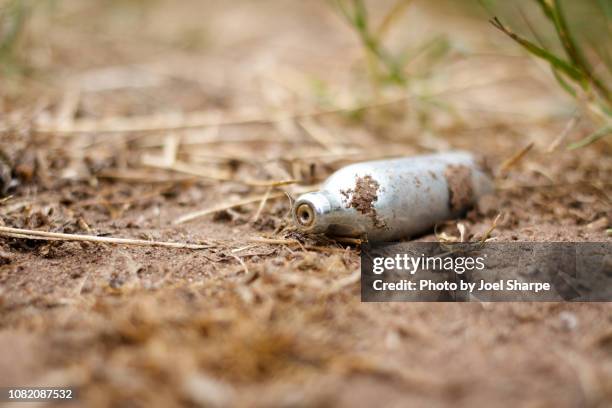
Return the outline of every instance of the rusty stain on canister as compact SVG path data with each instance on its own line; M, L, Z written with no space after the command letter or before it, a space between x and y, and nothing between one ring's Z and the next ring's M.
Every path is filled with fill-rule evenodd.
M378 199L378 195L379 183L370 175L366 175L363 177L355 177L355 188L340 191L346 200L346 208L353 208L362 214L369 216L372 220L375 227L380 228L384 228L386 225L384 221L379 218L374 204Z
M464 165L449 165L446 169L444 173L445 178L448 185L449 195L449 206L452 212L461 212L468 208L474 201L474 193L472 185L471 168Z

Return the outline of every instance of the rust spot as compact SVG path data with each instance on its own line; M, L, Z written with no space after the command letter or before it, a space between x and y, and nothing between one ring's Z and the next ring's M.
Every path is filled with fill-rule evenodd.
M378 199L379 183L369 175L362 177L356 177L355 187L354 189L342 190L341 193L347 200L346 208L354 208L359 212L371 218L375 227L380 228L385 228L386 226L385 222L378 215L374 206L374 204Z
M494 167L489 158L483 155L477 154L476 157L475 161L478 168L480 170L487 175L491 177L495 176L494 175L493 168Z
M460 212L468 208L473 203L473 189L471 177L471 170L469 167L462 165L449 165L446 169L444 175L448 184L449 194L449 207L452 212Z

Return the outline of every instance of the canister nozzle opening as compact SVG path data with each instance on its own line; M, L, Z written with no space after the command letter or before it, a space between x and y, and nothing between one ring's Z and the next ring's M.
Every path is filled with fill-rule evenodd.
M332 208L329 200L324 192L315 192L305 194L299 197L294 206L292 213L295 224L301 229L305 231L320 233L326 231L328 227L328 218Z
M295 212L296 216L296 219L300 225L305 227L309 227L313 225L315 220L315 212L311 205L307 203L302 203L297 207Z

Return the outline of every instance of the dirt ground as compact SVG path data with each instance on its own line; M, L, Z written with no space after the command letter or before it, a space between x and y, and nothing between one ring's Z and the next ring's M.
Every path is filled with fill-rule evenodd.
M28 54L33 73L0 77L0 184L7 197L0 202L0 225L53 232L203 244L205 249L178 249L0 236L0 386L77 386L82 406L399 406L612 407L612 310L609 304L529 303L406 303L368 304L360 302L358 246L300 235L290 223L288 197L313 188L332 171L354 161L459 148L481 153L498 176L496 195L485 197L463 218L439 226L438 233L459 238L458 222L464 226L468 239L478 239L493 227L491 237L504 241L610 241L612 161L609 144L602 142L577 151L565 151L564 145L589 133L589 123L581 120L559 144L574 109L545 69L496 34L485 22L474 22L444 9L417 4L388 39L395 46L414 45L433 32L445 31L455 46L430 72L416 62L409 92L392 87L375 90L363 71L363 52L354 35L325 2L276 1L196 2L83 2L66 0L46 17L34 16ZM502 163L533 142L533 148L520 160L500 174ZM194 212L213 208L224 209L177 223ZM273 181L298 179L298 185L274 185ZM251 204L225 208L251 196ZM436 239L433 232L419 239Z

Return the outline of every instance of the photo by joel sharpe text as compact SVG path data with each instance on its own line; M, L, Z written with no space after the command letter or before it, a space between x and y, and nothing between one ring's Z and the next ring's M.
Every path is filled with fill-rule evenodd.
M502 280L495 282L489 282L483 279L475 282L462 281L456 282L445 281L437 282L427 279L416 281L403 280L391 282L386 282L381 279L377 279L372 282L372 288L377 291L466 291L470 293L496 291L530 291L536 293L551 290L551 284L547 282L522 282L518 280Z

